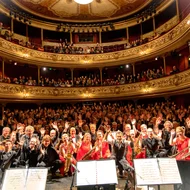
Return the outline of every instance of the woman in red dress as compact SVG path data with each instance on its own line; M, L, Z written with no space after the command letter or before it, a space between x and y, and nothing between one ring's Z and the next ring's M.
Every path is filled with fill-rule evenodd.
M177 127L175 133L175 130L171 130L170 146L171 145L175 145L177 146L177 150L178 152L176 158L176 160L190 160L190 138L189 138L184 135L185 133L184 128L182 127ZM176 138L174 138L174 137L176 133Z
M97 139L95 143L95 147L94 147L95 149L93 153L92 154L92 159L94 160L105 159L110 157L110 153L109 146L108 142L103 138L104 136L103 132L99 130L97 132Z
M91 137L90 133L85 133L83 139L82 143L81 144L81 145L77 151L77 155L76 160L78 161L83 160L85 155L90 152L90 151L92 148ZM91 159L90 158L90 154L88 158L86 156L85 160Z

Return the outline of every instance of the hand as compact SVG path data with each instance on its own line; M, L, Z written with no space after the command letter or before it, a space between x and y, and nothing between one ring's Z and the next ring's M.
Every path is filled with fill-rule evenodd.
M45 132L45 130L46 129L42 128L40 130L41 135L44 136Z
M174 137L175 135L175 130L173 128L171 131L171 136Z

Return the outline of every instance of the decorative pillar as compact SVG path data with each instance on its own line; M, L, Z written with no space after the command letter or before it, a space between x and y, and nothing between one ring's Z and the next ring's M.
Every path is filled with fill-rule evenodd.
M166 75L166 63L165 54L163 57L164 70L164 75Z
M127 26L126 30L126 34L127 42L129 42L129 28Z
M142 21L140 24L140 28L141 34L140 39L144 38L143 37L142 38L143 34Z
M70 30L70 43L72 43L73 42L72 37L72 32Z
M100 76L101 86L103 84L102 75L102 69L103 71L102 67L99 68L100 72Z
M135 76L135 63L132 64L133 68L133 76Z
M152 19L153 17L153 29L155 35L156 32L156 28L155 21L155 17L153 15Z
M28 24L26 24L26 41L28 42L29 41L28 30Z
M71 68L71 74L72 86L74 85L74 73L73 75L74 71L74 68Z
M11 32L14 33L14 21L12 17L11 20Z
M99 29L99 44L103 43L102 42L101 33L101 29Z
M178 20L179 21L180 20L179 7L179 2L180 1L176 0L176 12Z
M38 67L38 86L40 83L40 71L41 67L39 65Z
M4 80L4 58L2 61L2 77Z
M41 42L42 48L44 46L43 41L44 37L43 36L43 29L41 27Z
M2 123L0 123L0 127L1 126L5 127L4 126L3 120L4 116L4 109L6 106L6 104L4 103L2 104L1 105L1 111L2 111L1 115L1 119L0 120L2 120Z

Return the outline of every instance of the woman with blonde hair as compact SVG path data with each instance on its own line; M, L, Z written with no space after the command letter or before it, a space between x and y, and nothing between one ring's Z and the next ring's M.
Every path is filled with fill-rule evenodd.
M177 153L175 158L177 159L175 160L190 160L190 138L186 137L185 134L185 129L182 127L177 127L175 132L174 128L171 132L170 145L172 146L176 145L178 153ZM174 139L175 134L176 136Z

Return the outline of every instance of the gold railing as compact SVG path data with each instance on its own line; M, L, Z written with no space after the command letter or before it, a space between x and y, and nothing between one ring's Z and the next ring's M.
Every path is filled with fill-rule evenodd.
M154 56L160 55L168 51L172 50L185 44L189 40L190 30L190 23L188 22L190 19L190 13L185 19L170 31L162 36L152 41L140 46L131 48L126 50L116 52L99 54L89 55L58 54L43 52L19 46L21 45L14 44L4 39L0 38L0 52L2 57L8 57L17 61L32 63L38 65L43 65L49 66L47 65L62 67L90 67L105 66L105 63L107 63L106 67L107 66L115 65L119 65L123 63L129 63L147 59Z
M141 82L123 85L111 86L87 87L68 87L63 88L30 86L18 85L14 84L0 83L0 98L4 100L19 101L27 100L31 101L42 100L46 101L49 100L53 101L56 100L92 100L97 99L120 98L124 98L128 99L133 98L141 98L173 95L181 93L190 93L190 69L186 70L177 74L165 77L158 79L151 80L146 82Z

